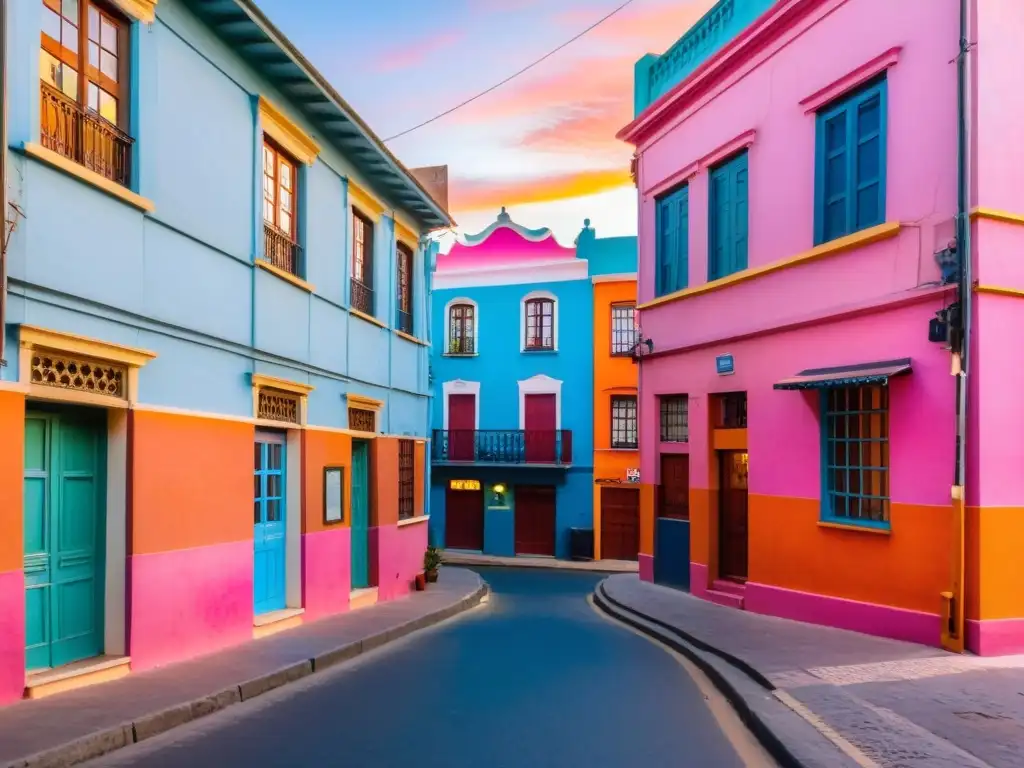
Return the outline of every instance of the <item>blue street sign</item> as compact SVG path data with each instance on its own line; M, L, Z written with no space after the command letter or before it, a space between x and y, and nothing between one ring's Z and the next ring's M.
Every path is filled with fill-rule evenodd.
M729 375L735 373L734 364L734 358L730 353L725 355L720 355L716 357L716 370L719 375Z

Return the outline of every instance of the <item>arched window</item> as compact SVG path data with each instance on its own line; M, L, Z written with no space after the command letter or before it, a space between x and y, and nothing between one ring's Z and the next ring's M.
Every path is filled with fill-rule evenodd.
M556 350L557 330L556 301L554 297L549 294L530 294L523 301L523 351Z
M471 355L477 353L477 309L475 303L465 300L456 300L448 305L448 340L447 353L451 355Z

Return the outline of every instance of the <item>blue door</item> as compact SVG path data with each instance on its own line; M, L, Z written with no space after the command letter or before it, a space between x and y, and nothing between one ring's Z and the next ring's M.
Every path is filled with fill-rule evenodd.
M256 615L285 608L286 562L286 511L285 434L257 431L254 453L254 608Z
M366 441L354 440L352 448L351 513L351 589L367 588L369 583L368 529L369 525L369 468L368 445Z

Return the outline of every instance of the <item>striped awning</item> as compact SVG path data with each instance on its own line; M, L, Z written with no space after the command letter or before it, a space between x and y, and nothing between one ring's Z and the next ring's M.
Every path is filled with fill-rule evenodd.
M912 369L912 362L909 357L895 360L866 363L848 366L804 370L794 376L775 383L773 389L784 390L818 389L876 384L886 385L891 377L909 373Z

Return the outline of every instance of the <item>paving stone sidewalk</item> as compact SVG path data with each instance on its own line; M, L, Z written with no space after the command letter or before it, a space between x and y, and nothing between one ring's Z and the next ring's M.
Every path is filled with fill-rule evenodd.
M439 581L423 593L307 624L207 656L39 700L20 702L0 709L0 766L11 768L72 765L157 734L342 662L472 607L486 595L486 587L477 573L461 568L441 568Z
M754 614L709 603L682 592L640 581L634 574L610 575L601 585L605 595L630 610L665 623L748 664L860 750L877 765L904 768L1021 768L1024 764L1024 656L981 658L862 634Z

